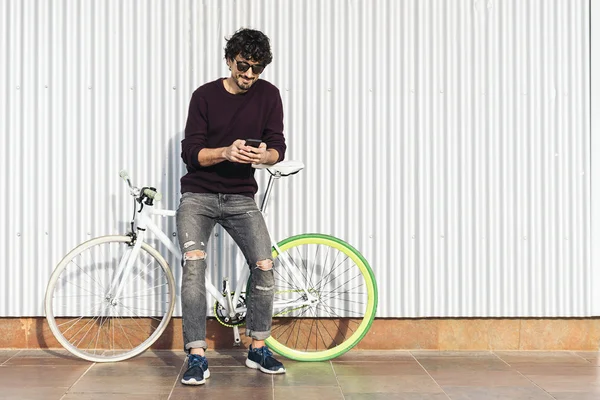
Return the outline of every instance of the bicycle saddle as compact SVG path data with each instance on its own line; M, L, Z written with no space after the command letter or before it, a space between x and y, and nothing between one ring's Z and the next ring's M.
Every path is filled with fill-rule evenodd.
M283 161L272 165L262 164L253 164L252 166L257 169L267 169L270 173L275 174L281 176L286 176L294 174L298 172L304 168L304 163L300 161L288 160L290 161Z

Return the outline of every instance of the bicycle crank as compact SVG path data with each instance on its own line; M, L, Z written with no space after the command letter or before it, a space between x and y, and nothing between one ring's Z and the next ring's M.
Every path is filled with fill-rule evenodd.
M237 313L233 316L229 316L226 309L219 303L215 301L214 308L214 314L218 322L224 326L229 327L242 326L245 322L246 316L246 312L241 312ZM246 307L245 297L241 294L235 308ZM226 296L224 293L223 295L225 298ZM231 293L232 296L235 293Z

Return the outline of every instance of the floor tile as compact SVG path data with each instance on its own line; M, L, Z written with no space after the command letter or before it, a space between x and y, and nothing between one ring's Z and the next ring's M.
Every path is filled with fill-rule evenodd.
M362 362L358 363L338 362L332 362L334 373L335 371L336 376L370 376L374 375L379 376L421 375L426 375L427 373L424 368L415 361L409 362L398 362L391 361L387 362Z
M0 350L0 365L1 365L11 358L18 354L21 350Z
M42 374L39 366L22 366L18 365L14 366L8 366L4 365L0 367L0 386L1 390L33 387L40 388L68 388L76 382L89 367L88 365L56 366L45 366Z
M559 400L598 400L600 397L599 393L595 392L550 392L554 399Z
M297 400L315 399L318 400L337 400L335 399L344 400L340 387L312 387L304 386L300 387L282 386L276 387L274 389L274 399Z
M522 364L516 365L513 369L526 376L534 375L551 376L573 377L586 376L591 376L593 377L600 376L600 367L596 366L563 365L547 364L528 364Z
M403 376L396 376L392 377L386 376L370 376L365 378L359 379L355 376L340 376L337 378L344 394L359 393L389 393L408 392L431 393L441 393L442 389L437 385L433 379L426 375L407 375Z
M171 391L173 384L181 369L180 367L160 367L144 365L137 365L136 363L120 362L121 363L101 364L96 364L75 384L71 390L73 392L90 393L131 393L138 394L142 393L155 394L167 394Z
M202 386L208 388L214 388L222 391L222 390L233 387L262 388L267 387L272 389L273 383L273 379L271 375L265 374L259 371L250 369L246 367L215 367L209 366L211 375ZM176 387L188 388L180 382L183 369L176 382Z
M495 354L500 358L512 366L521 363L536 363L543 364L566 365L581 365L585 366L589 364L588 361L572 352L561 352L557 351L553 352L539 351L510 351L506 352L500 351L496 351Z
M62 400L131 400L165 400L169 399L169 394L165 393L163 394L154 394L146 393L142 394L126 393L91 393L69 392Z
M477 371L451 368L444 370L438 370L430 372L432 378L442 387L451 386L495 387L499 386L530 387L532 385L529 379L515 371Z
M358 393L346 394L344 398L347 400L416 400L447 400L450 398L444 393L412 393L403 392L399 393Z
M285 363L286 373L281 375L273 375L273 382L276 387L281 386L337 386L337 381L331 362L306 363L291 361Z
M561 375L527 375L528 380L529 379L541 388L548 392L585 392L596 393L596 394L600 400L600 376L592 375L573 375L569 376Z
M445 393L453 400L527 400L551 400L553 397L539 388L533 387L466 387L444 387Z
M237 385L235 381L232 381L232 387L225 388L221 387L217 388L206 385L194 386L186 386L182 385L175 388L168 400L195 400L199 399L206 400L240 399L247 400L269 400L273 399L273 387L242 387Z
M209 352L206 356L210 367L215 366L245 367L245 361L247 357L247 353L241 354L216 354Z
M587 352L574 352L574 354L582 358L583 358L594 365L599 366L600 366L600 352L596 351L591 351Z
M43 350L23 350L16 355L5 362L4 365L42 365L46 366L55 365L85 365L89 366L93 364L90 362L77 357L65 350L55 350L45 349Z
M384 361L388 361L392 360L396 362L407 361L414 361L414 358L410 351L402 350L369 351L357 350L353 350L335 358L335 362L363 362Z
M0 398L3 400L60 400L69 389L66 387L46 387L42 388L38 387L30 387L8 388L2 387Z
M216 351L212 350L206 352L206 356L210 367L215 366L245 366L245 362L247 358L248 351L245 349L241 349L239 350L218 350ZM284 357L278 356L280 355L275 355L275 357L285 364L288 360Z
M124 361L126 363L133 365L144 365L158 367L181 367L186 359L187 356L185 352L181 351L182 352L165 351L159 350L161 351L147 351L131 359Z
M414 357L418 359L424 357L466 357L474 359L491 359L496 358L493 352L489 351L449 351L427 350L414 350L410 352Z
M507 363L495 356L485 357L477 357L473 358L464 356L460 357L456 356L436 357L420 356L416 358L418 362L426 371L431 371L453 369L457 369L479 371L506 371L512 369Z

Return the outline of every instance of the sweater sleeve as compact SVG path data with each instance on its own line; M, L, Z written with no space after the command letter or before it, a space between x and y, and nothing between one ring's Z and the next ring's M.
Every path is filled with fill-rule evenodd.
M186 166L191 167L196 170L201 168L198 159L198 155L201 150L206 147L207 143L208 121L207 115L208 109L206 101L198 92L195 91L190 102L187 121L185 129L185 136L181 143L182 149L181 156Z
M283 123L283 109L282 100L278 90L276 91L277 96L273 107L271 110L263 131L262 140L267 144L267 148L277 150L279 157L277 162L283 161L286 150L286 145L283 133L284 124Z

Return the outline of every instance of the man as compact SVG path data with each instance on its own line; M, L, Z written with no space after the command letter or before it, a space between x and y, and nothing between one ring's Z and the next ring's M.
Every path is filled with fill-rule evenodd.
M264 219L254 200L258 188L252 164L273 164L283 160L286 148L283 132L283 108L278 88L258 77L272 60L269 38L258 30L240 29L228 40L225 49L225 59L232 76L207 83L196 90L192 95L182 148L182 158L187 167L187 174L181 178L182 197L177 213L177 226L179 242L183 257L183 272L181 293L184 345L188 355L188 366L181 383L189 385L202 385L210 374L205 356L206 344L206 316L207 304L205 282L206 260L206 246L216 222L223 226L241 249L251 270L248 308L246 318L246 335L253 338L245 365L269 374L285 373L285 369L265 345L264 340L270 336L274 291L273 261L271 254L271 242ZM261 144L254 148L245 139L254 139Z

